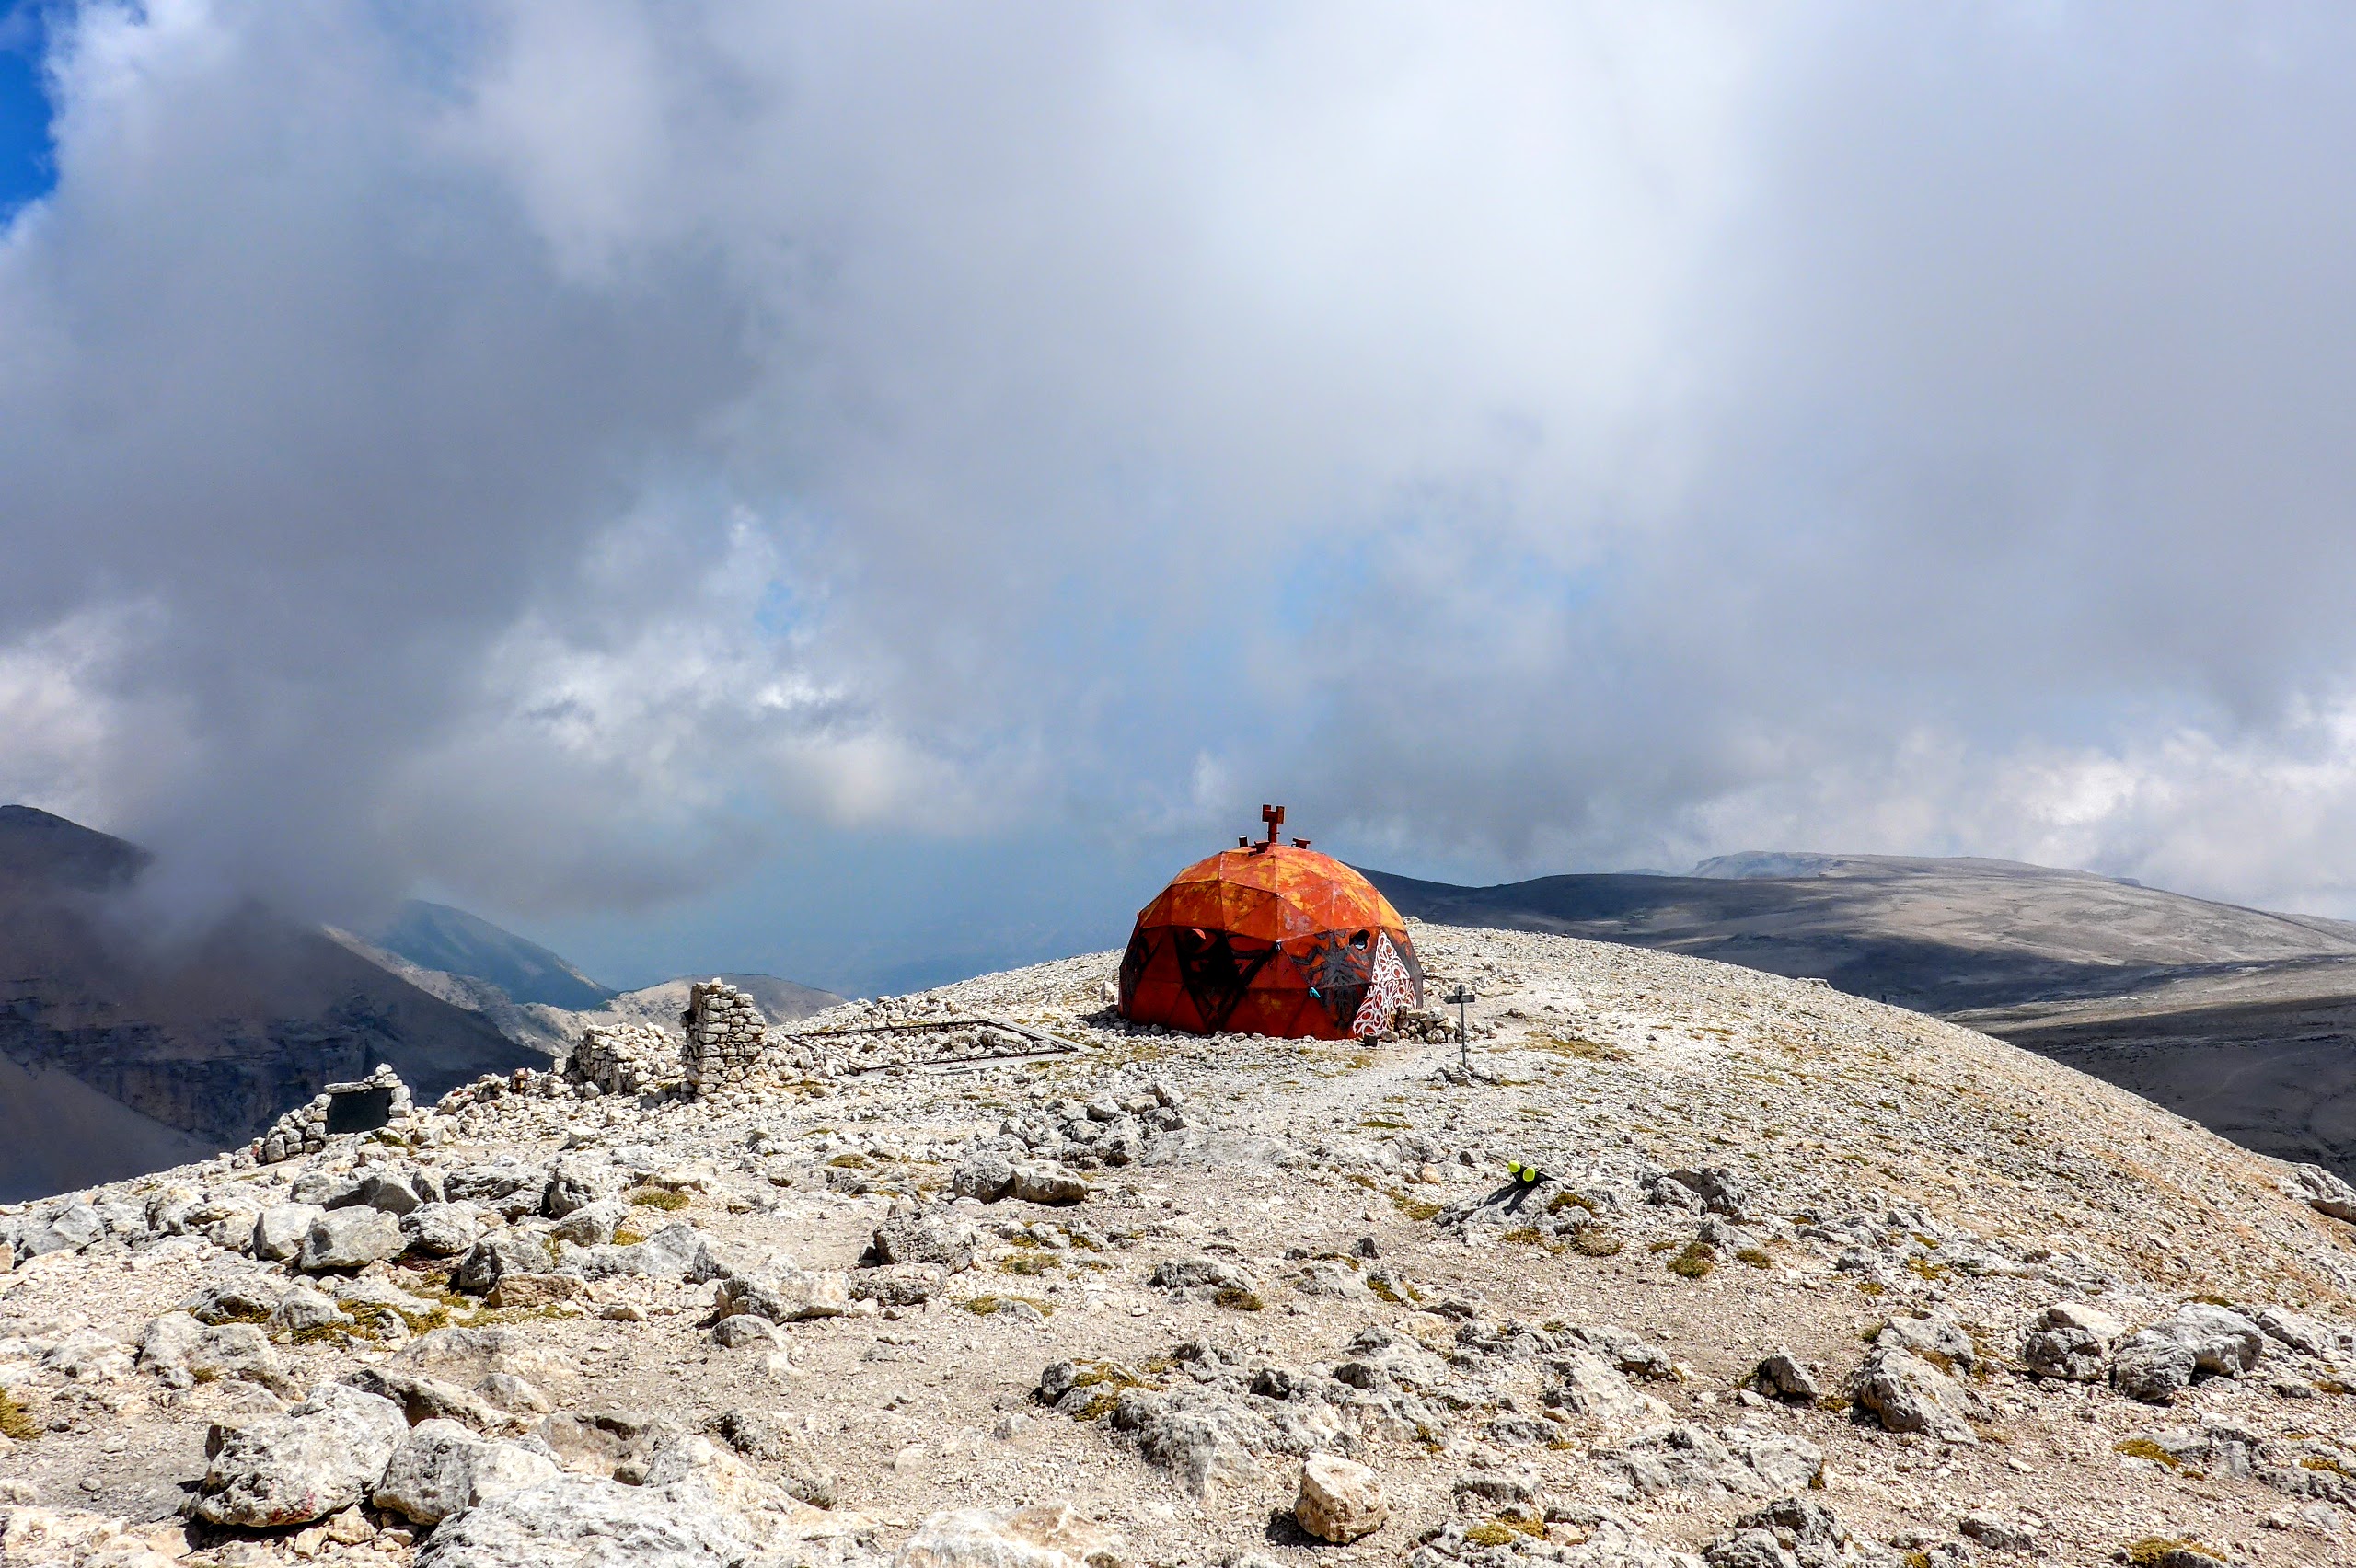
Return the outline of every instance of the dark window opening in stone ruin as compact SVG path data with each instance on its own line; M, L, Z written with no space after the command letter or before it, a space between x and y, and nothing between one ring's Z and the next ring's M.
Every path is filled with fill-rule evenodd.
M373 1088L367 1090L337 1093L330 1097L328 1110L327 1133L332 1135L369 1132L387 1126L391 1119L392 1090L388 1088Z

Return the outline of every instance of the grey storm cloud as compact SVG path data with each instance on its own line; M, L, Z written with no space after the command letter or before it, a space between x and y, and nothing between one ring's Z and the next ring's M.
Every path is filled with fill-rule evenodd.
M514 911L623 909L709 888L812 832L874 824L984 842L1084 804L1106 833L1222 833L1280 789L1378 862L1513 870L1650 862L1753 846L1988 853L2088 864L2237 897L2350 907L2356 832L2355 537L2351 22L2335 7L1282 6L278 6L161 0L62 9L50 30L58 185L0 237L0 787L168 847L191 874L341 910L424 882Z

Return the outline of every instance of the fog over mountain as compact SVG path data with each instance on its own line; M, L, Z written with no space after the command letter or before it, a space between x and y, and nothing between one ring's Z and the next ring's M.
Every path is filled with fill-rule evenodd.
M2356 205L2347 198L2356 18L2329 7L1646 6L1618 12L1077 7L906 11L697 4L335 7L60 4L0 40L38 61L43 123L12 156L42 176L0 223L0 790L167 851L177 898L214 908L243 893L362 930L416 892L529 928L616 986L690 968L683 951L621 973L646 919L746 933L722 963L860 987L904 960L890 936L926 917L976 966L1107 940L1172 862L1276 797L1342 853L1460 882L1599 865L1675 865L1765 842L2075 864L2252 905L2356 915L2356 621L2348 617Z

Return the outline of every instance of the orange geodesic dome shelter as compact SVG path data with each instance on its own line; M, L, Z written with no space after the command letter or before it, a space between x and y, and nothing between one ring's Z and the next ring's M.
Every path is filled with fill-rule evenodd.
M1402 1009L1422 1005L1422 973L1403 920L1387 900L1357 871L1309 847L1309 840L1277 841L1284 808L1264 806L1267 839L1239 844L1184 869L1138 914L1119 977L1119 1012L1129 1020L1199 1033L1226 1032L1337 1040L1380 1033Z

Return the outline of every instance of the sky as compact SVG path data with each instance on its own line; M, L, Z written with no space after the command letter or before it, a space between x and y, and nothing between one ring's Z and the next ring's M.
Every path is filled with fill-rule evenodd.
M409 894L443 898L548 942L612 985L749 969L865 993L1120 941L1166 875L1288 803L1293 830L1357 863L1463 882L1691 862L1739 848L1992 855L2086 868L2230 901L2356 917L2356 14L2331 5L1007 5L56 3L0 21L0 791L158 848L158 897L198 911L247 893L354 927Z

